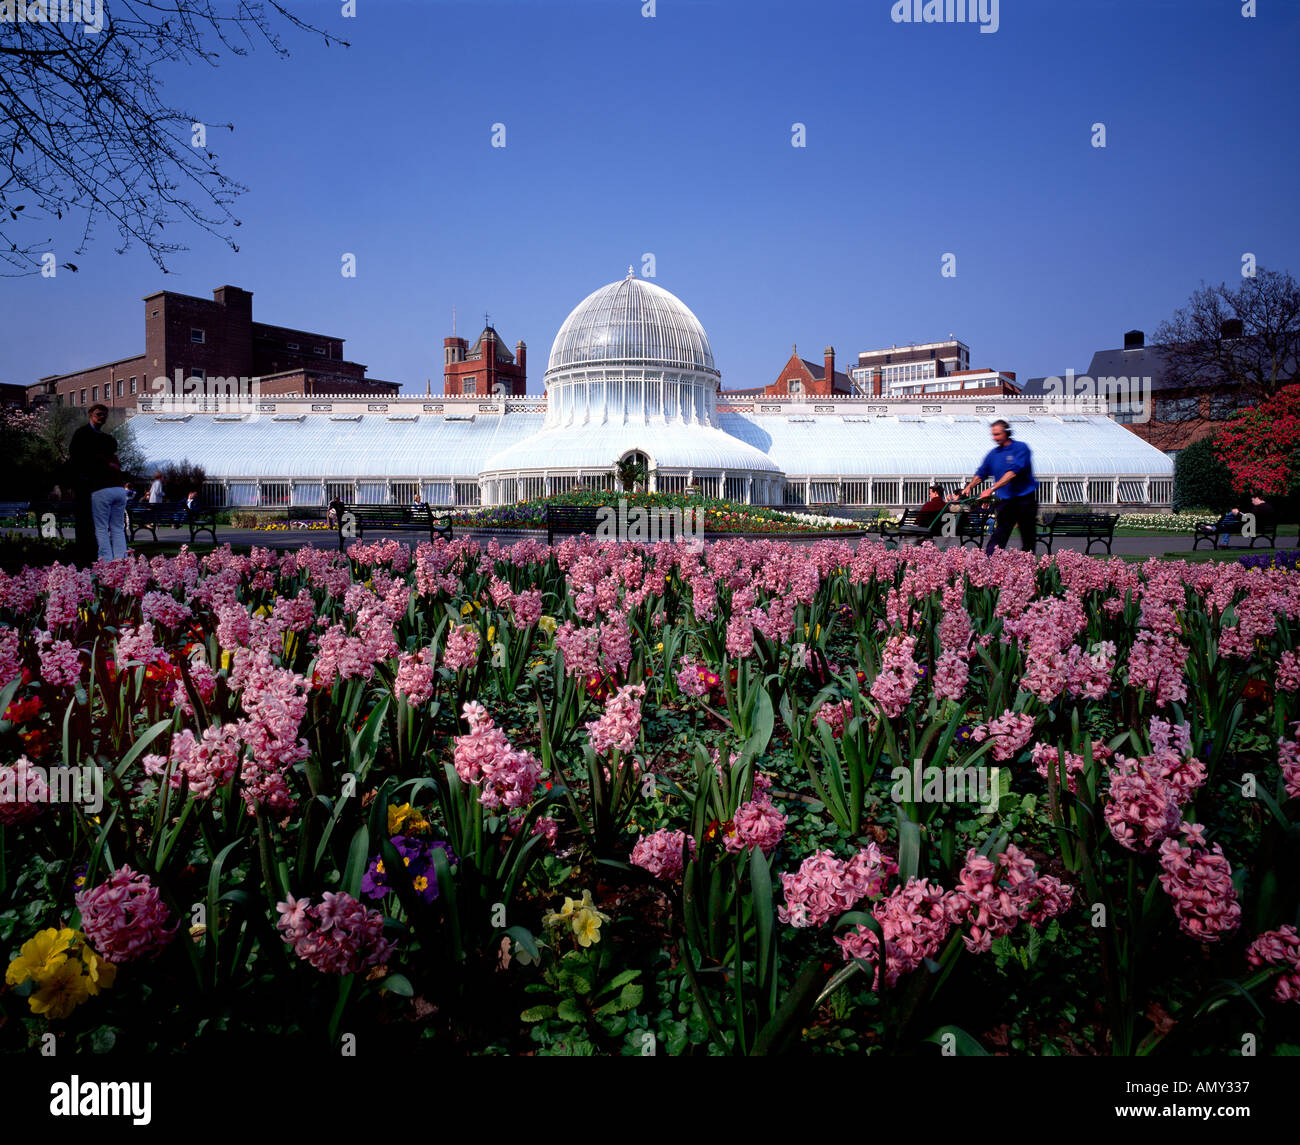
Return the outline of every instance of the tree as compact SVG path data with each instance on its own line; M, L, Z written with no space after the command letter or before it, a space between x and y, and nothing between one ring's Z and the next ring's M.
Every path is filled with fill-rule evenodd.
M617 462L615 469L615 475L624 491L632 491L638 486L644 487L648 479L648 471L646 465L630 457Z
M1233 473L1216 454L1213 437L1205 437L1193 442L1176 455L1174 467L1174 505L1178 512L1191 509L1208 509L1221 513L1232 507L1233 497Z
M135 437L130 420L125 420L111 431L116 439L118 459L125 477L137 479L152 475L146 473L148 462Z
M1215 439L1215 451L1232 473L1233 485L1238 492L1266 496L1283 496L1300 491L1300 384L1283 387L1272 399L1237 417L1222 429Z
M202 492L206 477L204 469L199 465L184 459L178 463L168 463L161 468L165 499L171 501L180 501L185 499L190 491Z
M43 270L54 240L32 235L68 215L81 218L78 256L87 249L96 221L105 216L118 232L120 253L138 240L165 274L165 256L187 248L163 237L175 222L193 223L238 250L226 228L239 225L228 207L245 188L220 172L206 139L208 129L220 126L163 101L161 71L178 63L217 63L222 51L242 57L260 38L280 57L288 55L273 27L278 21L322 36L327 45L347 43L293 16L278 0L238 3L221 12L220 0L87 0L66 7L83 21L31 20L31 13L61 14L59 0L0 0L0 190L0 257L7 265L4 275L15 277Z
M1173 384L1192 387L1214 387L1248 400L1261 400L1274 396L1282 385L1296 378L1300 355L1300 286L1289 273L1257 268L1255 276L1243 279L1240 288L1231 291L1225 283L1216 287L1202 286L1180 310L1157 328L1153 342L1161 347Z

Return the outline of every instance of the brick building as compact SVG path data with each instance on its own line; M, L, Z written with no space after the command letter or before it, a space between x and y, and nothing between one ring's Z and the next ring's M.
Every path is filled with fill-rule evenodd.
M824 359L821 365L802 358L797 353L797 344L793 344L790 356L775 381L764 387L741 390L726 390L727 395L765 395L770 396L806 394L816 396L847 396L852 393L852 383L847 375L835 370L835 349L828 345L824 351Z
M522 396L526 394L526 343L518 341L513 356L493 326L489 322L471 347L464 338L452 337L444 338L444 395L469 394L483 396L495 395Z
M343 359L343 338L253 321L251 292L228 285L215 289L211 300L164 290L144 297L144 353L79 371L46 377L27 388L29 403L49 402L82 407L100 402L111 407L134 405L137 397L159 391L162 377L171 386L219 378L257 379L273 393L398 393L398 384L365 379L365 365Z

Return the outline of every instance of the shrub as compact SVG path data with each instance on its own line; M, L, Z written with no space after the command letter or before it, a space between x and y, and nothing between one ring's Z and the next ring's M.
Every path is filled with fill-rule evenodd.
M1175 461L1173 507L1176 513L1184 506L1205 506L1217 513L1223 512L1235 503L1231 471L1215 453L1213 437L1205 437L1194 442L1178 454Z

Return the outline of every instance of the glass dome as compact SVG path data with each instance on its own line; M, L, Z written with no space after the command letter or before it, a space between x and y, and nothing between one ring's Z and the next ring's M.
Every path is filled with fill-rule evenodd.
M576 306L562 325L553 344L547 369L548 383L552 373L592 365L603 366L621 364L692 370L718 375L708 338L698 318L671 292L634 276L630 270L627 278L598 289Z

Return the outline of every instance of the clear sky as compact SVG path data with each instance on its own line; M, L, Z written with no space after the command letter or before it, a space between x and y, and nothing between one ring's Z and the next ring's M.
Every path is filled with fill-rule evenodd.
M24 382L143 351L143 296L162 288L206 297L224 282L254 291L254 318L346 338L346 356L415 392L441 380L442 344L456 307L459 332L473 339L487 310L508 344L530 344L529 392L540 392L549 345L570 308L653 253L658 284L678 295L704 323L728 389L773 381L794 342L813 361L832 343L842 368L861 350L957 335L972 348L971 363L1033 376L1086 368L1093 349L1118 346L1131 326L1151 332L1203 282L1239 284L1242 254L1300 276L1297 176L1300 2L1259 0L1257 17L1243 18L1241 0L1000 0L996 33L962 25L893 23L891 0L656 0L654 18L642 16L644 0L357 0L354 19L328 0L285 0L292 8L351 43L344 49L286 30L287 60L267 50L169 73L164 95L202 121L236 125L209 135L223 172L251 189L236 202L238 253L192 227L169 236L187 245L164 277L140 248L118 256L108 227L76 258L77 224L54 231L56 255L82 268L53 278L0 279L0 381ZM344 252L357 256L356 278L339 273ZM956 255L956 277L940 275L944 254ZM1105 124L1106 148L1092 146L1094 123ZM792 147L793 124L804 124L806 147ZM494 124L505 124L505 148L492 146Z

